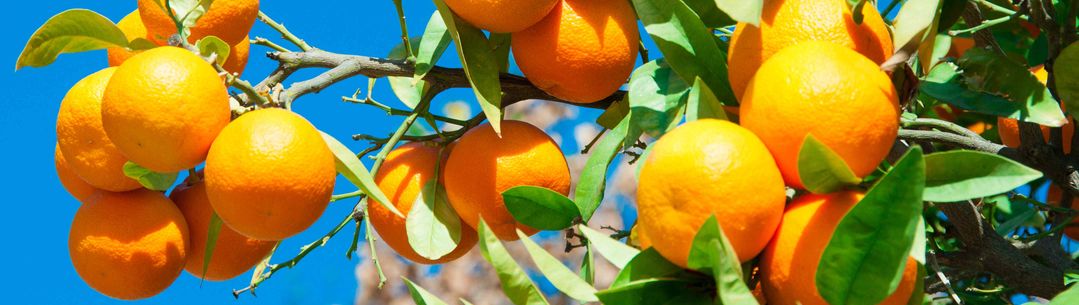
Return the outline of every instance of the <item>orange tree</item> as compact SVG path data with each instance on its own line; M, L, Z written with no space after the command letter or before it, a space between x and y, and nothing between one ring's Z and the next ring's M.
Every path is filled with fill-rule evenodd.
M1061 244L1076 214L1071 205L1079 193L1079 158L1068 149L1074 142L1071 111L1079 111L1079 38L1076 0L913 0L889 2L882 12L867 0L542 0L514 1L438 0L422 35L409 35L401 0L395 0L403 41L387 59L316 49L259 10L257 0L142 0L123 27L90 10L74 9L57 14L32 35L15 68L47 66L61 54L110 48L112 68L90 76L69 92L58 119L57 168L70 192L82 202L68 241L75 269L90 286L113 298L147 298L166 288L184 270L216 281L254 268L250 285L233 291L237 298L326 244L351 223L356 225L349 256L357 250L362 227L368 246L374 249L373 225L402 256L421 263L451 261L478 244L513 304L548 303L520 265L530 263L563 294L582 303L631 304L838 304L1001 303L1018 294L1069 305L1079 302L1077 263ZM352 136L371 145L358 154L289 110L294 100L358 76L389 79L402 108L354 95L343 100L379 108L404 120L389 137ZM584 149L591 154L578 178L569 177L565 158L551 138L527 123L503 119L503 108L529 98L605 110L596 123L606 130ZM621 153L638 166L639 225L609 234L587 227L603 199L608 169ZM283 261L275 261L276 242L308 227L332 200L360 199L332 230ZM433 99L449 88L472 88L482 113L464 121L430 112ZM567 251L585 251L584 259L574 271L527 237L541 230L566 230ZM278 68L255 85L240 79L248 43L267 47ZM244 39L255 19L278 31L288 47L264 38ZM610 286L596 287L596 257L602 257L619 269ZM444 304L439 298L404 278L417 304ZM1016 191L1020 186L1053 183L1048 200ZM332 195L333 175L344 176L357 191ZM316 77L283 85L297 70L328 68ZM510 256L502 242L522 242L530 259ZM462 67L437 65L452 43ZM639 23L659 50L644 50ZM435 127L429 135L407 132L418 123ZM511 50L524 76L508 74ZM178 171L187 170L189 178L177 184ZM371 250L381 283L386 281ZM225 69L234 56L239 67Z

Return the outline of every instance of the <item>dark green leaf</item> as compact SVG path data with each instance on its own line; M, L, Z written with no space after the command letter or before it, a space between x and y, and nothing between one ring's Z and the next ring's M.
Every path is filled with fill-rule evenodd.
M420 305L448 305L436 296L410 280L404 277L401 278L406 284L409 290L411 296L415 304Z
M722 104L700 78L696 78L689 92L685 118L687 122L694 121L699 119L710 118L728 120Z
M624 146L629 147L636 143L637 137L632 135L639 135L643 132L655 137L659 137L671 126L681 121L680 112L687 101L689 89L689 85L685 83L662 58L645 64L640 67L632 74L629 84L628 96L631 120L628 135L625 139Z
M592 246L608 261L617 268L622 268L641 252L640 251L611 238L609 236L583 225L575 226L580 233L584 235Z
M824 144L814 138L811 134L807 134L798 156L798 171L800 179L808 191L818 194L824 194L833 192L849 186L856 185L861 182L841 157Z
M213 255L223 222L222 221L216 212L212 212L209 224L208 232L205 249L203 255L203 264L201 273L203 276L199 277L204 279Z
M133 50L147 50L158 47L158 45L149 40L145 38L135 38L129 42L128 49Z
M335 163L337 172L341 174L349 181L365 193L370 198L374 199L390 211L399 217L406 218L379 188L368 170L350 149L330 135L320 131L328 147L333 153L335 157Z
M956 150L931 154L925 156L926 172L926 185L924 193L924 200L938 202L952 202L978 198L1004 193L1042 177L1042 173L1010 159L994 154L968 150Z
M58 55L64 53L75 53L103 49L111 47L128 47L128 41L123 32L109 19L95 12L84 9L73 9L65 11L53 16L34 32L22 51L16 63L16 70L26 66L39 67L48 65L55 61Z
M713 214L699 229L693 241L688 260L688 268L711 273L717 285L716 289L719 301L723 304L757 304L755 297L742 279L742 273L740 261L729 241L724 234Z
M970 87L965 79L959 72L957 66L951 63L941 63L934 67L919 87L920 92L940 101L944 102L962 109L997 116L1022 120L1049 126L1058 126L1064 122L1064 117L1058 105L1050 99L1041 101L1019 102L1014 102L1002 96L980 91ZM976 73L971 72L970 77L976 77Z
M963 71L964 83L968 88L1004 97L1020 106L1021 111L1012 117L1025 121L1053 127L1060 127L1067 121L1062 113L1058 104L1044 84L1035 77L1025 66L999 54L982 48L971 48L959 59L958 64Z
M592 146L588 159L580 174L575 193L575 200L583 220L587 222L591 217L602 201L605 190L608 167L621 148L629 128L629 121L627 117L613 129L608 132Z
M1056 89L1069 112L1074 117L1079 117L1079 70L1073 67L1079 67L1079 41L1065 48L1059 55L1054 63L1054 72Z
M596 123L607 129L613 129L625 118L629 115L630 110L628 98L624 98L614 102L597 118Z
M156 191L166 191L172 186L178 177L178 173L160 173L152 171L132 162L128 161L124 165L122 169L124 174L128 177L137 181L145 188Z
M440 13L434 12L430 18L415 54L416 54L415 73L415 82L421 81L426 75L435 65L448 47L452 40L449 34L445 23Z
M816 285L821 296L831 304L875 304L881 302L895 290L902 278L904 267L907 262L923 207L922 194L925 181L925 165L920 148L915 147L909 151L868 192L863 199L852 208L839 223L821 257L816 277Z
M508 73L509 65L509 56L511 45L511 33L491 33L489 37L489 47L495 55L498 65L500 73Z
M480 105L490 124L497 134L501 134L501 125L502 115L501 102L502 94L499 76L500 67L496 56L483 32L468 23L458 19L442 0L433 0L442 16L449 32L455 42L460 60L470 84L474 91Z
M611 287L613 288L620 287L635 281L652 278L684 278L687 274L685 270L667 260L652 247L638 253L634 256L630 256L613 281Z
M570 270L559 260L551 255L541 246L532 241L528 236L518 229L517 233L536 266L539 271L560 291L572 298L583 303L598 301L595 295L597 291L592 285L585 281L576 274Z
M718 7L717 0L682 0L686 5L697 14L705 25L710 28L717 28L731 26L735 25L737 22Z
M216 54L215 61L218 65L223 65L230 55L231 47L228 43L215 36L207 36L196 42L196 47L202 56L208 58L211 56Z
M852 13L852 17L853 21L857 24L862 24L864 17L863 10L867 1L865 0L847 0L848 5L850 8Z
M1013 217L1002 223L996 228L996 232L1000 235L1004 236L1008 236L1011 232L1020 226L1036 214L1037 210L1033 209L1029 209Z
M504 294L516 305L549 305L539 290L531 281L525 272L516 262L501 243L498 238L488 227L482 219L477 230L479 235L479 245L483 256L492 266L498 275Z
M560 230L570 227L574 219L581 217L576 205L573 201L559 193L546 188L534 186L517 186L504 191L502 195L506 207L518 222L539 230Z
M433 179L426 183L412 205L406 220L406 234L410 245L420 256L433 260L443 257L456 249L461 239L461 224L460 219L448 202L444 189Z
M634 305L640 305L663 304L668 301L677 297L694 292L688 289L692 282L682 279L650 278L635 281L616 287L598 292L596 295L603 304Z

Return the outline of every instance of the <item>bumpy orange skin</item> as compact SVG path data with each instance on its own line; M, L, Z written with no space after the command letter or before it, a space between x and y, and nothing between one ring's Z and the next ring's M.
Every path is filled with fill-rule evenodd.
M627 0L566 0L554 8L548 16L531 27L512 35L512 50L517 64L523 73L533 84L555 97L577 103L591 103L609 96L625 83L633 69L638 51L639 37L635 12ZM499 13L484 12L495 16Z
M98 189L95 188L86 182L81 178L72 170L70 168L65 157L64 157L57 144L54 152L55 166L59 180L64 188L74 197L80 201L82 201L86 199Z
M132 300L150 297L166 289L180 274L189 253L188 240L188 229L183 216L168 198L158 192L141 189L124 193L98 192L91 196L79 209L72 224L68 243L71 260L80 277L94 289L101 293L117 299Z
M571 180L567 161L556 143L543 131L525 122L504 119L501 126L501 139L488 123L474 128L460 138L450 154L443 173L445 187L448 199L463 221L473 228L478 228L481 217L492 231L502 240L517 240L516 228L529 235L536 234L537 230L517 222L506 208L501 193L515 186L535 186L548 188L564 195L569 193Z
M521 31L538 22L546 16L560 1L556 0L446 0L445 2L454 12L458 16L476 27L496 33L509 33Z
M655 143L640 172L637 193L639 219L638 224L658 252L675 264L686 268L692 242L699 229L710 216L715 215L741 261L748 261L757 255L765 246L779 224L786 196L781 176L772 157L762 142L748 130L727 121L707 119L687 123L666 134Z
M1021 142L1019 133L1018 122L1016 119L998 117L997 122L997 130L1002 143L1006 146L1017 148ZM1072 123L1070 117L1065 125L1061 127L1063 143L1062 142L1064 153L1070 153L1071 149L1071 139L1075 131L1075 127ZM1048 72L1040 65L1030 69L1034 76L1043 83L1047 83L1048 77ZM1049 126L1039 125L1045 141L1050 141L1051 134L1051 130Z
M324 211L332 194L336 176L334 156L327 146L318 130L305 119L295 113L275 108L267 108L244 114L226 127L211 147L205 166L206 191L213 207L225 224L242 235L261 240L281 240L301 232L315 222Z
M210 145L231 118L231 113L225 84L214 68L197 55L178 47L158 47L135 55L118 68L105 91L101 108L101 113L104 129L109 138L128 159L146 168L159 172L176 172L194 167L204 160Z
M407 216L417 198L426 184L437 178L436 167L445 167L445 160L439 160L440 149L436 144L413 142L401 146L390 152L382 166L374 178L378 186L401 213ZM462 222L461 239L453 251L438 259L428 259L415 252L408 241L405 219L396 215L375 200L368 203L368 219L385 242L401 256L414 262L425 264L438 264L452 261L466 254L474 247L478 240L476 231ZM447 150L443 155L449 155Z
M222 66L225 70L242 76L248 61L250 53L250 41L246 36L242 41L237 44L231 46L229 58L226 61Z
M879 65L893 54L893 43L887 26L874 6L865 6L863 10L864 22L859 25L853 21L850 8L845 0L771 0L764 3L759 27L740 22L731 38L728 58L729 78L733 91L740 100L754 74L770 57L784 48L808 41L828 41L855 50Z
M784 305L800 303L806 305L823 305L827 304L819 294L816 285L816 273L823 251L827 246L840 220L865 194L855 192L841 192L825 195L807 194L794 199L787 208L780 227L764 252L760 265L761 281L768 304ZM917 262L908 257L901 282L893 294L884 300L881 304L899 305L906 304L917 280Z
M170 194L170 198L184 215L190 234L189 254L184 269L190 274L203 279L213 281L221 281L230 279L242 274L257 264L272 251L277 242L256 240L242 235L224 225L219 231L210 262L203 275L204 260L211 218L214 212L208 198L204 181L200 181L191 186L186 185L178 187Z
M58 115L56 128L58 145L72 171L92 186L108 191L119 192L133 190L141 187L138 182L124 175L123 166L128 160L117 146L107 136L102 117L102 98L107 86L117 69L113 68L106 68L90 75L77 82L68 92L62 101Z
M780 51L761 67L746 91L740 110L740 124L758 135L772 153L787 184L796 188L804 188L798 173L798 156L804 140L809 133L837 153L859 177L872 172L888 153L897 136L899 119L898 97L890 79L877 65L860 54L842 46L825 42L806 42Z
M238 44L250 31L258 14L259 8L259 0L218 0L213 2L205 14L200 17L191 29L189 41L193 42L207 36L215 36L232 45ZM169 37L177 33L175 24L162 7L155 3L162 0L138 0L138 10L148 32L148 39L162 45L168 44Z
M124 17L116 24L125 35L129 41L139 38L147 38L148 34L146 29L137 10L135 10ZM130 51L125 48L119 47L107 48L107 58L109 66L118 66L132 56L138 53L138 51Z

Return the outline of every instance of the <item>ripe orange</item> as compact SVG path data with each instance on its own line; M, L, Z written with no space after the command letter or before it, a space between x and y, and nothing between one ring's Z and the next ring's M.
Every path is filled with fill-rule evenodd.
M975 46L975 42L973 38L959 37L952 37L951 44L949 50L947 54L948 57L958 58L965 54L966 51Z
M553 9L547 17L531 27L512 35L512 49L515 60L524 75L535 85L554 97L577 103L591 103L610 96L627 80L634 67L639 44L636 16L628 1L618 0L566 0Z
M652 247L652 243L649 237L642 230L640 225L635 225L631 230L629 239L631 242L631 244L635 244L636 247L643 250Z
M223 81L214 68L197 55L178 47L159 47L135 55L118 68L105 91L101 108L101 114L105 132L127 158L143 167L159 172L176 172L194 167L203 161L212 141L231 118L228 94Z
M823 252L829 242L836 227L845 214L865 195L853 192L840 192L826 195L807 194L794 199L784 213L781 225L764 252L760 267L761 279L768 304L783 305L800 303L807 305L827 304L820 295L816 286L816 272ZM893 294L880 304L906 304L914 288L918 271L916 261L908 258L901 282Z
M244 114L226 127L210 149L205 168L206 191L213 207L225 224L243 235L262 240L281 240L301 232L315 222L327 207L335 182L336 174L334 157L317 129L301 116L283 109L267 108Z
M189 254L184 269L189 273L197 277L213 281L221 281L233 278L250 269L257 264L271 252L277 243L273 241L261 241L246 237L241 235L224 224L219 231L210 263L203 274L204 261L207 244L211 218L214 212L206 193L206 187L204 182L200 181L192 185L183 185L178 187L171 193L170 197L185 217L190 234Z
M191 29L189 41L193 42L207 36L215 36L232 45L238 44L250 31L258 14L259 8L259 0L218 0L213 2L209 8L197 21ZM160 0L138 0L138 10L149 34L148 39L162 45L168 44L169 37L177 33L176 25L166 12L157 2L164 3Z
M143 24L140 16L137 10L130 13L124 17L116 24L126 36L128 41L138 38L148 38L147 30ZM138 51L130 51L125 48L119 47L107 48L107 57L109 66L117 66L121 64L133 55L138 53Z
M107 67L84 78L75 84L63 98L57 118L57 137L58 145L72 171L89 184L100 189L116 192L133 190L142 187L138 182L124 175L123 166L128 160L107 136L102 123L102 96L116 69Z
M244 71L248 61L250 53L250 41L246 36L242 41L237 44L231 46L229 58L226 61L222 66L226 71L242 75Z
M538 22L542 19L558 4L559 0L446 0L445 2L453 11L459 17L479 28L498 33L509 33L521 31Z
M80 277L95 290L111 297L127 300L132 300L150 297L166 289L180 274L189 251L188 242L188 229L182 214L168 198L158 192L141 189L124 193L98 192L89 198L79 209L72 224L68 243L71 260Z
M54 154L55 160L55 165L58 177L63 187L74 197L80 201L82 201L86 199L98 189L95 188L86 182L75 173L69 166L57 143Z
M734 93L741 100L748 84L762 64L783 48L807 41L828 41L855 50L879 65L893 54L893 44L888 28L874 6L864 6L863 11L863 23L859 25L853 21L850 8L845 0L772 0L764 3L759 27L744 23L739 23L730 41L728 61L730 82Z
M567 162L558 145L543 131L525 122L510 120L503 120L500 138L489 124L481 125L470 130L460 138L450 154L443 173L444 184L448 199L463 221L473 228L478 228L481 216L491 230L502 240L517 240L516 228L529 235L535 234L537 230L517 222L506 208L501 193L516 186L535 186L547 188L568 196L571 180Z
M1021 142L1019 133L1018 122L1016 119L998 117L997 122L998 130L1002 144L1009 147L1018 148ZM1067 122L1062 128L1063 149L1065 153L1070 153L1071 147L1071 139L1074 133L1075 128L1071 121L1070 115ZM1035 77L1043 83L1047 83L1048 77L1048 73L1042 65L1030 68ZM1050 127L1042 125L1040 127L1045 141L1049 141L1051 136Z
M874 63L858 53L839 45L825 42L807 42L790 47L777 53L763 65L750 83L740 109L741 124L758 135L774 156L787 184L796 188L804 188L798 173L798 156L804 139L810 134L836 152L859 177L872 172L888 153L898 134L899 113L897 93L888 76Z
M715 215L741 261L748 261L757 255L765 246L779 224L786 197L781 175L765 145L750 131L728 121L708 119L687 123L664 135L652 146L652 150L640 171L637 195L639 214L638 224L648 236L653 248L673 263L686 268L693 239L700 228L710 216Z
M375 180L379 187L399 211L407 216L425 185L438 177L435 166L445 168L445 157L440 158L440 149L437 144L413 142L401 146L391 151L384 162L382 169L377 172ZM476 231L462 222L461 238L456 249L442 257L434 260L428 259L415 252L408 241L405 219L394 214L377 202L369 201L368 207L369 211L368 219L384 241L400 255L414 262L425 264L437 264L452 261L468 253L478 241ZM447 150L443 155L449 155Z

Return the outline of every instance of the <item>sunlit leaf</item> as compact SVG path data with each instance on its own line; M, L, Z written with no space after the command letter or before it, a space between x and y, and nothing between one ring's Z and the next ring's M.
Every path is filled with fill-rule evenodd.
M337 172L341 174L349 181L365 193L370 198L374 199L394 214L405 219L405 215L402 214L378 187L371 174L368 170L350 149L330 135L320 131L327 145L333 153L335 157L335 163Z
M460 219L448 202L444 189L437 183L437 179L433 179L425 184L412 205L405 222L408 241L417 254L428 259L435 260L445 256L456 249L462 238Z
M456 45L459 57L470 84L473 89L483 111L496 134L501 134L501 123L502 117L501 100L502 96L499 72L500 68L497 57L489 46L488 40L482 31L457 18L443 0L434 0L439 12L442 16L449 32Z
M518 229L517 233L536 266L539 271L560 291L570 297L583 303L598 301L595 295L597 291L592 285L582 279L576 274L570 270L560 261L549 253L544 248L533 241L523 232Z
M205 278L206 273L210 264L218 239L223 223L222 221L216 212L212 212L209 225L205 249L203 255L203 263L201 271L201 278Z
M590 244L608 261L617 268L622 268L636 256L640 251L625 244L613 239L602 233L583 225L579 225L575 227L588 239Z
M1048 126L1060 126L1065 120L1058 104L1050 98L1046 99L1047 95L1042 95L1038 98L1014 102L1004 96L982 91L970 86L965 77L959 73L958 66L951 63L941 63L934 67L926 78L919 85L920 92L940 101L962 109L981 113L1026 121ZM970 77L981 78L976 72L971 72ZM1036 82L1033 75L1029 76ZM977 49L966 52L968 54Z
M814 138L811 134L807 134L798 156L798 169L799 177L806 189L812 193L821 194L830 193L852 185L857 185L861 180L852 171L841 157L824 144Z
M686 122L694 121L700 119L711 118L724 120L728 120L722 104L700 78L696 78L688 94L685 118Z
M150 170L132 162L128 161L124 165L122 169L123 173L128 177L137 181L145 188L156 191L166 191L174 184L178 176L178 173L160 173Z
M423 288L417 284L406 278L402 277L402 279L406 284L409 290L411 296L415 304L420 305L446 305L446 303L441 300L436 296Z
M195 44L201 55L208 58L209 57L216 54L215 61L218 65L224 65L230 54L231 48L228 43L215 36L208 36L199 40Z
M1068 111L1074 117L1079 117L1079 70L1073 67L1079 67L1079 41L1070 45L1062 51L1054 63L1054 71L1056 89Z
M424 33L419 42L419 45L415 53L416 57L415 68L415 82L421 81L426 75L435 65L448 47L452 40L450 36L445 23L440 13L434 11L428 22Z
M548 305L547 301L525 272L517 263L482 219L477 229L479 236L479 245L483 256L492 266L498 275L503 291L514 305Z
M82 9L73 9L65 11L53 16L34 32L22 51L16 63L16 70L26 66L39 67L48 65L55 61L58 55L64 53L75 53L103 49L111 47L127 47L129 42L123 32L109 19L93 11Z
M716 219L712 214L699 229L693 240L688 260L688 268L697 270L710 272L714 278L719 301L723 304L758 304L750 289L742 279L742 272L739 258L733 248Z
M598 208L604 196L608 167L621 148L628 131L630 119L626 118L613 129L605 133L592 147L587 161L580 174L575 192L575 202L578 206L582 219L587 222Z
M530 227L541 230L560 230L570 227L574 219L581 217L576 205L573 201L559 193L546 188L533 186L516 186L501 193L506 207L517 221Z
M924 193L924 200L938 202L952 202L985 197L1008 192L1043 176L1040 172L1015 161L998 155L970 150L955 150L930 154L925 157L926 171L926 185Z

